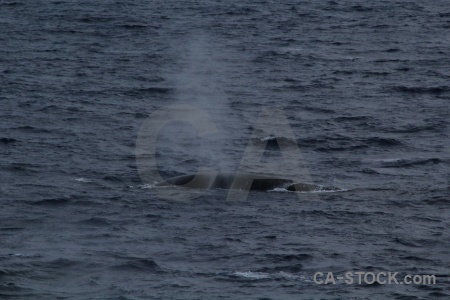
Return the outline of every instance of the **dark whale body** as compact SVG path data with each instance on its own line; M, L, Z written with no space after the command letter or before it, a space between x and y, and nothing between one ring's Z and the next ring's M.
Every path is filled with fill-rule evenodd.
M197 174L184 175L170 178L162 182L157 183L155 186L180 186L188 188L205 189L236 189L247 190L266 191L278 188L283 188L289 191L298 191L302 192L319 191L333 191L338 189L334 187L324 187L316 185L303 183L294 183L292 180L252 174L240 173L217 173L216 177L214 173L199 173Z

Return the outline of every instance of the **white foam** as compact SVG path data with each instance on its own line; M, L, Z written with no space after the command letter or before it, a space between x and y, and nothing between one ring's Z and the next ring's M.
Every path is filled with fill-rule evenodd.
M313 193L331 193L342 192L349 191L349 189L343 189L331 190L327 190L319 188L320 189L317 189L310 192Z
M280 278L288 280L305 280L306 278L306 277L302 275L298 275L292 274L285 272L281 271L272 275L276 278Z
M80 177L82 178L76 178L75 181L86 183L90 183L93 181L91 180L86 178Z
M150 184L143 184L145 185L140 185L139 188L142 189L151 189L155 187L154 185Z
M248 271L244 272L240 272L238 271L233 273L233 275L238 277L255 280L270 279L275 279L296 280L304 280L308 279L306 277L302 275L298 275L285 272L282 271L274 273L254 272Z
M259 140L263 141L276 140L276 137L274 136L269 136L267 137L262 138Z
M275 188L271 190L268 191L271 192L290 192L285 188Z
M254 272L248 271L246 272L234 272L233 275L239 277L258 280L259 279L266 279L270 278L270 274L261 272Z
M40 257L40 255L38 254L30 254L16 253L13 253L9 254L10 256L19 257L25 258Z
M342 188L334 190L329 190L323 189L323 187L322 186L318 186L318 188L311 191L290 191L285 188L275 188L267 192L288 192L305 193L332 193L349 191L349 189L342 189Z

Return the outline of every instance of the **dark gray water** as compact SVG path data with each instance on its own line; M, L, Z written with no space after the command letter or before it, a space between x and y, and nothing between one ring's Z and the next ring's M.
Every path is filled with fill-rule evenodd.
M0 1L0 212L0 299L447 299L449 295L450 244L449 195L450 6L448 0L414 1L239 1L18 1ZM347 191L309 195L290 192L251 192L246 201L227 201L227 190L156 189L140 179L134 147L142 124L157 110L174 103L192 104L210 113L220 133L200 139L192 127L177 123L164 127L157 144L157 166L163 178L195 172L199 167L236 170L249 144L267 140L268 136L254 136L254 125L262 109L275 106L283 108L313 183L336 186ZM342 273L349 271L393 272L436 275L437 285L379 285L315 284L312 277L316 271ZM262 160L279 160L278 145L271 140Z

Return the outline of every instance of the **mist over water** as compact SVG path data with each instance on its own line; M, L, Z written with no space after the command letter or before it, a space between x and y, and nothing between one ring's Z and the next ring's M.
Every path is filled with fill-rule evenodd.
M232 54L219 53L220 48L203 31L196 34L192 34L186 45L178 45L179 60L182 67L173 77L175 103L188 105L195 109L205 110L219 129L212 135L198 135L192 125L175 121L171 124L167 124L166 132L161 132L162 140L158 140L158 147L178 152L173 157L177 160L182 160L175 164L177 169L173 171L185 174L195 172L191 167L220 172L234 172L239 162L236 158L236 142L242 138L242 118L235 115L230 105L231 100L226 91L227 71L227 56ZM160 153L163 162L165 157L170 157L169 152L161 151ZM170 169L173 165L161 166L161 172L166 171L165 167ZM239 146L243 148L247 145L243 144Z

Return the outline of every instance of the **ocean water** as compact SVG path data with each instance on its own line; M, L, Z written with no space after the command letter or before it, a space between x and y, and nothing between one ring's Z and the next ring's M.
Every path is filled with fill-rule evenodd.
M447 299L450 295L449 127L450 79L450 4L445 0L425 1L256 1L207 0L189 1L49 1L1 0L0 5L0 299ZM179 103L205 112L217 128L214 134L200 135L197 127L170 116L157 133L155 165L162 178L193 173L202 168L233 172L248 162L248 149L265 149L252 166L269 172L268 164L287 163L285 176L294 176L297 171L317 185L340 187L338 192L295 193L278 189L266 192L251 191L243 201L228 201L228 190L195 190L179 188L157 188L142 176L142 166L136 158L143 126L160 111ZM436 275L436 285L328 284L315 284L314 273L331 271L338 275L351 271ZM277 125L285 119L299 149L287 160L278 144L289 131L277 131ZM280 112L262 123L272 133L260 133L257 125L263 112Z

